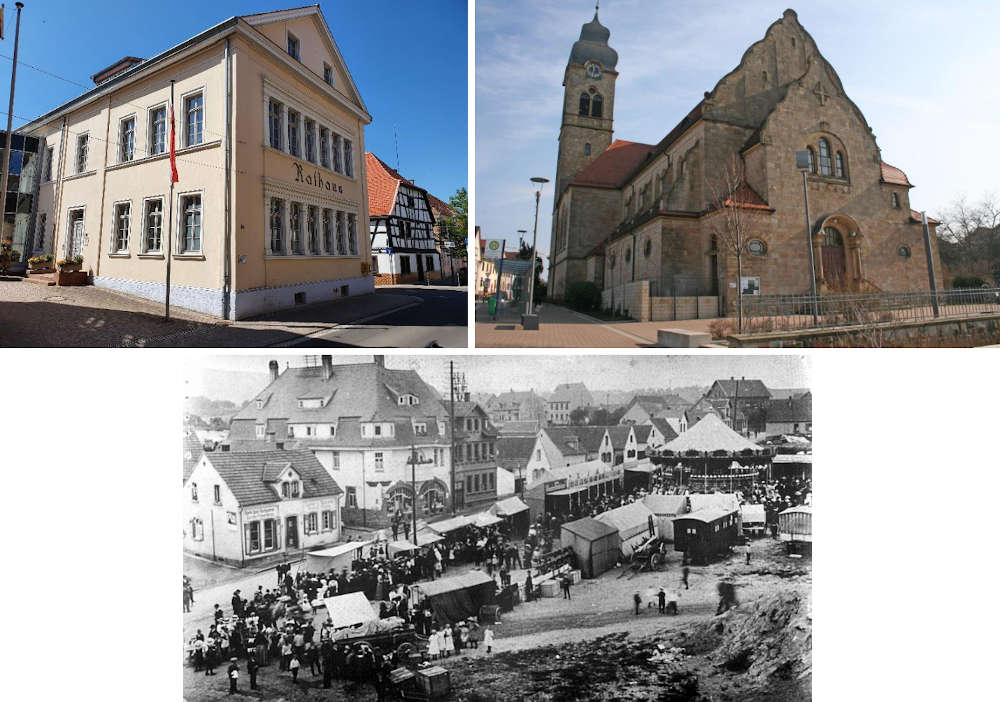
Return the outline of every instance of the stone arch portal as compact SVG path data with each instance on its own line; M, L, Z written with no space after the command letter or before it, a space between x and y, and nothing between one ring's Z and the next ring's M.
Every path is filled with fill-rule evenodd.
M864 273L862 250L862 244L864 237L856 220L844 214L834 214L823 219L813 233L817 286L819 293L857 292L861 290Z

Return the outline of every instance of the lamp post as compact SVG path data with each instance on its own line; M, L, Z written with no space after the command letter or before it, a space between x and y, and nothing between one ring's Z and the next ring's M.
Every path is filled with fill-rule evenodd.
M548 178L540 177L532 177L530 180L538 185L535 195L536 204L535 211L533 241L531 259L528 300L525 314L522 315L522 327L527 330L537 330L539 326L538 317L533 311L533 299L535 275L538 213L541 193L544 183L549 182Z
M809 211L809 205L807 185L807 174L811 169L810 165L811 159L809 150L796 151L796 166L802 175L802 179L805 208L806 230L808 245L810 269L810 293L812 300L812 305L814 325L818 327L818 306L814 250L811 219Z

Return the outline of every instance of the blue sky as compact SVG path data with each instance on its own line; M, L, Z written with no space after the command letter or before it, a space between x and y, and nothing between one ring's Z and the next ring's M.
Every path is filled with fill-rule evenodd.
M741 2L713 0L604 0L599 19L611 32L610 44L619 54L614 122L615 138L656 144L727 73L737 66L745 51L790 5L839 75L849 97L859 106L875 133L885 161L902 168L917 187L910 193L913 207L935 215L963 194L976 201L989 191L1000 195L995 156L1000 98L996 75L1000 52L995 30L1000 24L1000 4L995 0L876 2L869 0L817 0L789 5L789 0ZM529 0L478 0L476 22L476 221L486 237L517 239L517 229L531 230L534 207L531 176L554 178L563 90L561 82L571 47L595 9L592 1L536 3ZM552 183L545 185L539 220L539 251L548 254L551 222Z
M332 32L374 120L366 130L366 148L395 166L394 124L399 132L400 172L445 201L460 187L468 187L467 92L467 4L465 0L435 0L429 3L382 0L375 2L330 2L320 3ZM303 6L308 3L291 0L232 2L228 0L179 0L154 4L101 0L26 0L22 16L19 60L80 84L91 84L90 76L124 56L150 57L232 16ZM30 120L84 92L83 88L19 65L14 114ZM0 110L6 111L16 12L12 0L6 0L5 40L0 43L0 66ZM14 118L14 129L28 120Z

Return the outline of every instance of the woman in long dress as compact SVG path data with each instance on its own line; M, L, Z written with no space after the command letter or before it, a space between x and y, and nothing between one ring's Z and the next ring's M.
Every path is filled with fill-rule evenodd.
M442 632L443 640L441 643L441 650L445 657L449 657L454 649L452 633L449 626L445 625Z
M432 630L428 638L428 655L431 660L436 660L440 652L438 633L436 630Z

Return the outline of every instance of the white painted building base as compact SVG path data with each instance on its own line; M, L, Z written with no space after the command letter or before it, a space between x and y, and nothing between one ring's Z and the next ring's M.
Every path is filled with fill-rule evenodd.
M341 279L301 283L278 287L257 288L230 292L230 319L243 319L304 304L330 301L344 297L374 293L374 279L371 275ZM220 318L224 316L222 290L172 284L171 289L171 305ZM110 289L160 303L165 302L165 283L103 277L94 277L94 286ZM296 303L296 294L304 294L303 302Z

